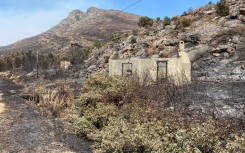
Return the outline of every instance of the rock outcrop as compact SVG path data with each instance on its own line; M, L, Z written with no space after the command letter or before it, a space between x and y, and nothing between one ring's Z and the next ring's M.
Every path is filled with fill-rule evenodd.
M209 78L210 79L220 79L220 77L231 79L239 79L241 78L245 80L245 71L244 67L245 53L245 25L241 18L242 14L238 11L237 18L232 18L228 16L222 17L217 14L215 10L215 5L208 4L187 14L180 16L176 16L171 22L172 27L168 28L162 29L162 23L155 23L151 28L147 29L142 28L137 34L133 33L128 33L128 37L122 40L118 43L112 43L109 45L93 51L93 53L87 61L87 65L91 73L94 71L108 71L108 61L105 60L105 57L110 57L113 51L117 50L121 58L129 58L134 57L147 58L156 55L163 57L175 57L178 50L178 42L181 40L185 41L187 51L192 63L193 76ZM242 1L232 1L231 12L235 12L235 9L241 10L242 6ZM184 18L188 18L191 19L191 23L189 27L179 27L178 23ZM134 44L131 41L133 37L136 41ZM98 67L95 69L95 64Z
M123 32L118 40L111 40L99 49L94 49L83 66L84 73L92 73L100 71L108 71L108 60L114 51L118 51L120 58L129 58L133 57L148 58L154 56L167 57L176 57L178 50L178 42L182 40L186 45L186 50L192 62L192 66L193 74L197 73L197 77L208 77L215 80L221 76L227 76L224 78L243 78L245 81L245 27L244 16L245 0L225 0L230 8L230 15L224 16L219 16L216 12L216 6L210 3L202 7L189 12L185 14L173 17L169 26L163 27L163 22L159 21L155 21L153 26L149 28L138 28L137 24L139 16L134 15L113 10L103 10L91 7L86 13L79 10L75 10L69 14L69 16L47 32L35 37L18 42L8 47L0 48L0 50L11 51L41 50L46 51L63 51L68 50L70 45L81 46L88 44L96 40L104 40L114 31L119 31Z
M230 16L233 18L237 18L237 17L242 20L245 21L245 0L226 0L226 2L229 6L230 12Z

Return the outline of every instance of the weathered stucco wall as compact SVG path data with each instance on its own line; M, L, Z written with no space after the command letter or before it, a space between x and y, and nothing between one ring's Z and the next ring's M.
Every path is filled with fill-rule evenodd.
M135 58L125 59L119 59L116 51L109 60L109 75L123 75L128 73L124 70L126 69L123 70L123 64L125 64L128 66L127 68L132 70L132 75L135 75L142 79L146 77L150 78L154 81L158 81L159 77L158 62L166 61L167 63L167 75L168 79L176 84L181 84L186 83L191 81L191 63L189 58L186 52L184 52L184 43L180 41L179 56L180 57L172 58L156 58L154 55L152 58L144 59Z
M70 61L61 61L60 64L60 68L63 69L68 69L71 65Z

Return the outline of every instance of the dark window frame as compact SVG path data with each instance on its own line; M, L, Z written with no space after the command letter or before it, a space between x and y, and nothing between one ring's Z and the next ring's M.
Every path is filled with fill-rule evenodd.
M164 61L157 61L157 82L161 84L166 83L167 83L168 79L168 61L166 60L162 60ZM165 76L167 77L163 78L160 78L159 75L159 71L160 67L165 67L166 71L165 70L166 74ZM159 66L159 63L165 63L166 66Z
M128 76L134 75L133 74L132 70L133 72L132 68L133 64L131 63L122 63L122 76L125 76L125 73L127 77ZM130 69L126 69L128 70L125 72L124 72L124 65L130 65ZM131 71L128 71L129 70Z

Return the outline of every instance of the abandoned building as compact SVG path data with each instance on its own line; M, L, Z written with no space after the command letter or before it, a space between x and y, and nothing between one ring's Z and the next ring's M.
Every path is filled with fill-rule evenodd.
M179 47L178 56L173 58L160 58L157 56L152 56L152 58L148 58L144 59L140 58L136 58L120 59L118 53L119 52L114 52L114 54L110 57L109 62L109 74L110 76L115 75L133 75L137 76L141 79L145 79L143 78L148 77L151 79L155 82L162 83L171 81L175 84L183 84L187 83L191 81L191 63L189 58L186 52L185 51L185 45L183 41L179 41Z
M66 60L62 60L64 61L60 61L60 68L63 69L67 69L71 66L71 62Z

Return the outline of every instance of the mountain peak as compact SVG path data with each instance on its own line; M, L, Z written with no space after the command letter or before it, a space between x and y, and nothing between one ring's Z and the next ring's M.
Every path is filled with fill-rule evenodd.
M68 18L72 20L77 21L81 20L81 16L85 13L81 11L82 10L77 9L75 11L74 9L71 13L70 11Z
M95 7L91 7L86 11L82 11L78 9L74 10L69 13L68 17L64 19L57 25L53 27L47 31L37 36L20 41L19 42L4 48L0 47L0 56L2 52L7 53L14 52L30 50L34 52L38 50L47 51L58 51L60 52L68 50L70 45L76 43L82 46L86 46L93 45L93 42L99 40L104 41L108 41L109 36L114 32L121 32L129 30L136 30L139 28L137 24L140 16L135 15L127 13L121 13L119 14L115 11L99 9Z
M95 7L91 7L87 9L87 13L97 13L103 11L102 9L99 9Z
M78 9L75 10L74 10L68 14L70 15L68 16L75 15L79 15L84 13L80 10Z

